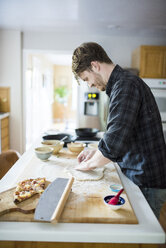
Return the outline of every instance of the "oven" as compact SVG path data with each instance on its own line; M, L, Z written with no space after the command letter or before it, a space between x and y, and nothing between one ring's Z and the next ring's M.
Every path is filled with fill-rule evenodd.
M157 79L151 78L153 79L148 78L144 78L143 81L150 87L152 92L154 96L159 109L162 121L163 130L165 139L166 141L166 79Z

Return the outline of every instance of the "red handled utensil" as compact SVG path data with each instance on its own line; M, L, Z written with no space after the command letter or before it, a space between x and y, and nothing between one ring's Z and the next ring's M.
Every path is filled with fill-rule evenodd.
M120 194L124 191L123 187L118 193L118 194L109 200L108 204L117 205L118 203Z

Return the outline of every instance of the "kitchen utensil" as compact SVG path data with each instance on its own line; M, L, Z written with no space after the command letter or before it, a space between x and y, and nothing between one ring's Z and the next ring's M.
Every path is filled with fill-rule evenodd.
M69 137L67 135L65 136L61 139L59 140L62 141L63 141Z
M69 195L74 179L73 177L69 178L56 178L46 189L41 196L35 211L34 219L37 220L50 222L54 221L55 224L58 220L62 211L66 201Z
M100 131L98 129L94 128L77 128L79 129L75 129L76 135L80 137L92 137L96 136L96 134Z
M117 194L117 195L110 199L108 203L109 204L113 205L117 205L118 203L120 194L124 191L123 187Z
M44 141L45 140L60 140L64 138L66 135L67 137L66 139L65 137L64 143L64 147L67 147L67 143L70 143L75 141L76 137L77 136L73 136L69 134L65 133L58 133L60 134L50 135L46 135L42 137Z
M121 197L119 197L119 199L118 204L115 205L109 204L110 199L111 199L115 196L113 195L109 195L105 197L104 198L104 202L107 206L113 210L117 210L121 208L125 203L125 199Z

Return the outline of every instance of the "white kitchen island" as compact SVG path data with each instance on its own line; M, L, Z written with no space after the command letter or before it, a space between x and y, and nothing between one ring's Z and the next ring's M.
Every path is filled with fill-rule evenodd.
M139 188L126 177L123 175L118 166L117 165L118 172L127 194L138 220L139 224L103 224L81 223L60 223L56 224L29 222L0 222L0 247L9 247L4 245L11 242L10 241L23 241L30 242L34 241L43 242L54 242L54 247L67 247L65 244L71 242L69 248L72 247L73 242L82 243L92 243L88 246L85 247L93 247L93 242L95 247L100 243L110 244L111 245L106 247L118 247L112 245L119 243L119 247L132 247L130 246L124 246L124 244L133 244L133 247L137 247L138 244L145 244L145 245L138 247L146 247L147 243L152 245L147 247L157 247L155 244L161 244L165 243L165 234L159 223ZM33 150L36 144L30 150L23 154L23 155L3 178L0 182L0 193L14 186L18 178L34 154L34 150ZM60 246L58 242L63 242L64 246ZM84 247L79 244L78 247ZM41 246L32 246L36 248ZM53 247L48 245L45 247ZM7 241L7 243L1 241ZM12 247L18 247L13 245Z

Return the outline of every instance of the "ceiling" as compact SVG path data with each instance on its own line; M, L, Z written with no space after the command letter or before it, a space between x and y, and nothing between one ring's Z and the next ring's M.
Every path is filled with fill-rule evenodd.
M23 32L30 31L54 32L73 33L78 33L100 35L151 35L166 36L166 0L0 0L0 29L10 29L19 30Z

